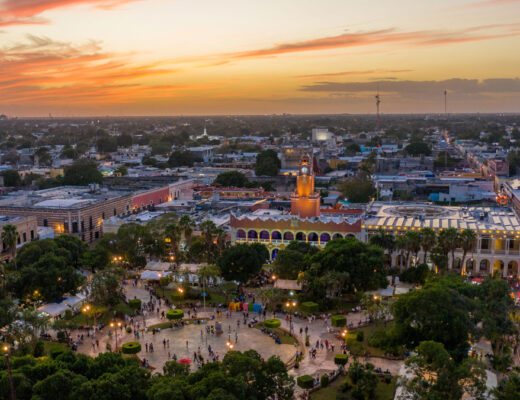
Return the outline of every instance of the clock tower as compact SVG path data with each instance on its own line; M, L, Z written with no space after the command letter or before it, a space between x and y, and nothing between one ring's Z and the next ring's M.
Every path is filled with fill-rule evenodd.
M291 197L291 214L298 215L303 218L319 217L320 213L320 195L314 192L314 180L313 161L311 157L306 155L301 158L297 179L297 186L295 191Z

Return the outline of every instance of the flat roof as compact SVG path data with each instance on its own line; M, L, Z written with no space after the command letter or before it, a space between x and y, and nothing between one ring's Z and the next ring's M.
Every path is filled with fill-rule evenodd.
M411 202L373 202L367 211L363 227L368 230L387 229L394 229L413 230L428 227L435 229L455 228L459 230L470 229L484 233L506 233L520 235L520 221L513 209L506 207L470 207L438 206L431 203Z
M42 190L30 191L16 191L0 197L0 207L50 209L79 209L89 204L99 203L107 200L130 195L132 192L128 190L111 190L105 187L97 187L94 189L87 186L63 186L60 187Z

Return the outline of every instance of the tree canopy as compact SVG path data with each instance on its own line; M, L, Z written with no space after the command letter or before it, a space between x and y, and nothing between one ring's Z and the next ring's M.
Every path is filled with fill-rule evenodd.
M168 162L168 166L173 167L192 167L195 162L199 161L192 152L187 150L183 151L179 150L175 150L170 156Z
M80 159L75 161L72 165L65 167L64 173L63 184L68 185L83 186L88 185L92 183L102 183L103 178L101 173L98 169L95 161L84 159Z
M255 171L255 176L277 176L281 166L281 162L274 150L269 149L259 153L256 158Z
M248 179L242 172L232 170L232 171L223 172L218 174L213 184L218 186L231 187L247 187L249 183Z
M230 281L235 280L244 283L259 273L264 262L269 258L269 254L265 246L259 243L256 243L251 245L245 244L240 244L223 250L222 255L217 259L217 264L221 271L223 278Z

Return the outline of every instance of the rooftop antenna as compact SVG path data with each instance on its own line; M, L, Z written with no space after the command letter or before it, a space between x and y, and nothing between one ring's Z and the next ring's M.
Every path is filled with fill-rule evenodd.
M444 91L444 112L446 116L447 113L447 95L448 93L446 88Z
M379 91L379 86L377 89L377 93L375 97L376 101L376 108L377 118L377 122L380 122L380 103L381 103Z

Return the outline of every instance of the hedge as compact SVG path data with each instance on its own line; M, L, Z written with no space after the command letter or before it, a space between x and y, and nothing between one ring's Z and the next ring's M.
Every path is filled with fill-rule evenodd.
M170 310L166 313L166 317L170 320L175 320L182 319L184 316L184 312L180 309L172 309L174 310Z
M129 342L122 345L122 353L127 354L135 354L141 351L141 344L137 342Z
M268 319L264 321L264 327L269 328L277 328L281 325L281 321L279 319L275 319Z
M328 374L323 374L320 379L320 384L323 389L329 385L329 378Z
M314 386L314 379L312 376L308 375L304 375L297 378L297 383L300 388L305 389L312 389Z
M138 310L141 309L141 305L142 303L140 299L132 299L128 301L128 305L134 310Z
M319 311L319 306L317 303L309 301L310 302L303 302L300 307L303 312L310 314L317 314Z
M343 315L335 315L331 317L331 325L335 327L342 327L346 326L347 320L345 316Z
M348 360L348 355L346 354L336 354L334 357L334 362L336 365L340 365L343 366L347 364Z

